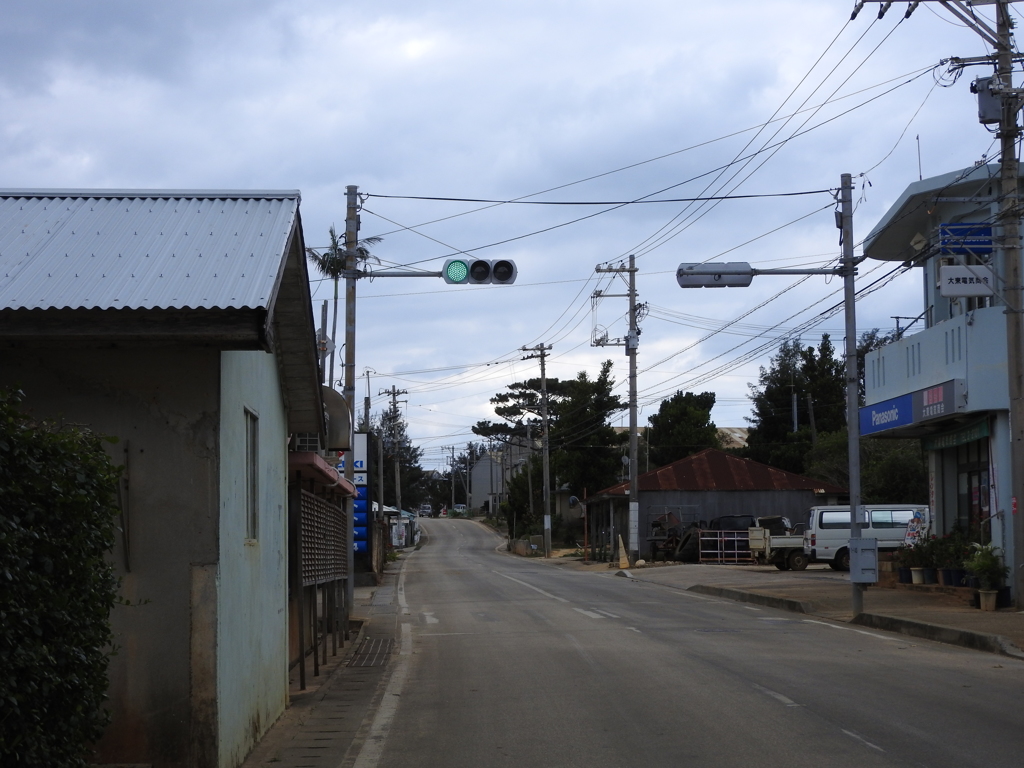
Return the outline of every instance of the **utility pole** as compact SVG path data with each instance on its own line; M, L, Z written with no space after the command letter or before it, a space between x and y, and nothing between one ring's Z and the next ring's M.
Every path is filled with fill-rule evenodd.
M455 448L453 444L451 447L451 509L454 510L455 505L456 473L456 467Z
M635 255L629 255L628 268L621 265L617 267L596 267L596 273L628 273L628 291L625 295L629 302L629 331L624 339L610 340L606 338L593 340L593 346L624 346L629 360L629 489L628 550L630 562L635 562L639 555L639 499L638 474L637 379L636 360L640 331L638 324L638 308L637 301ZM602 297L623 296L611 294L601 293L595 295Z
M862 533L861 498L859 395L855 303L856 299L855 280L857 262L854 256L852 186L852 174L842 174L840 191L842 266L844 278L844 307L845 311L847 410L849 487L851 520L851 539L860 539ZM851 581L851 607L854 617L863 612L863 596L866 585Z
M354 408L355 392L356 277L359 222L357 186L349 185L346 189L346 216L345 237L346 259L345 269L346 277L346 312L344 396L349 413L350 429L350 445L354 448L355 412ZM345 500L345 511L347 576L346 580L344 620L345 634L347 639L350 612L354 601L354 497ZM345 463L345 480L354 485L355 473L354 449L349 450ZM333 387L333 369L328 376L328 384Z
M402 510L400 476L400 453L404 442L399 440L397 432L398 410L398 395L407 394L407 390L399 390L393 385L390 389L382 391L378 394L384 394L390 396L392 404L391 408L390 441L394 457L395 489L396 507L400 516Z
M364 369L364 374L366 378L366 395L364 398L364 424L367 431L369 431L370 425L370 406L371 402L370 389L370 373L377 373L371 368Z
M531 348L522 347L520 351L531 351L535 353L521 358L525 360L539 357L541 372L541 406L542 428L542 492L544 515L544 556L549 558L551 554L551 509L550 486L549 439L548 404L546 373L546 356L553 346L541 344Z
M999 219L1003 232L1002 244L1003 258L1003 286L1006 308L1008 383L1010 405L1011 517L1002 514L1004 535L1008 525L1012 527L1013 553L1011 575L1014 598L1018 608L1024 603L1024 517L1018 516L1018 504L1024 496L1024 369L1021 346L1024 341L1022 330L1022 286L1018 189L1019 163L1016 144L1021 132L1017 122L1017 113L1020 107L1020 94L1013 92L1012 69L1014 54L1008 0L1000 0L996 5L998 39L996 72L1002 97L1002 106L998 137L1001 145L1001 187Z

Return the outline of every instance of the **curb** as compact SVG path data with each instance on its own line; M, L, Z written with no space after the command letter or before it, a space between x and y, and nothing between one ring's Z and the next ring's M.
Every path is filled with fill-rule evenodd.
M1024 660L1024 652L1003 636L978 632L877 614L862 613L852 619L850 623L934 641L997 654Z
M741 590L698 584L690 587L686 591L742 602L746 602L798 613L809 614L814 614L814 606L811 602L754 593Z

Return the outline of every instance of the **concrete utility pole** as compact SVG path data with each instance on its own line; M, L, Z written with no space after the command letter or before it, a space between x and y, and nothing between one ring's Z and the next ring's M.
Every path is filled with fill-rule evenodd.
M542 427L542 493L544 513L544 557L551 557L551 509L550 486L549 441L548 403L546 373L546 355L553 347L542 343L532 348L522 347L520 351L531 351L537 353L521 358L525 360L539 357L541 372L541 405Z
M841 217L842 267L844 278L844 299L846 342L847 423L848 435L848 459L851 524L850 539L860 539L862 532L861 499L859 405L859 380L857 358L857 337L855 303L856 299L855 278L857 261L854 256L852 188L852 174L842 174L840 195ZM863 596L866 585L851 581L851 607L854 617L863 612Z
M349 413L350 429L350 444L354 450L355 410L355 347L356 317L356 275L359 222L357 186L349 185L346 189L346 218L345 237L346 259L345 269L346 277L346 308L344 396ZM354 498L348 498L345 502L347 561L344 620L344 638L348 638L348 619L354 600ZM354 485L355 473L354 452L349 450L345 463L345 480ZM328 376L328 384L333 387L333 369Z
M1002 109L998 135L1001 147L1001 196L999 218L1003 231L1002 245L1004 274L1002 283L1006 308L1008 378L1010 406L1011 456L1011 520L1007 520L1004 508L1002 518L1003 526L1012 525L1013 554L1011 576L1014 598L1018 607L1024 603L1024 518L1018 515L1018 503L1024 496L1024 367L1022 359L1022 308L1022 288L1018 188L1019 166L1016 144L1021 132L1017 120L1021 96L1013 91L1012 70L1014 54L1008 1L1002 0L996 6L998 39L996 72L1002 94Z
M628 541L627 545L630 562L634 563L639 556L639 499L638 474L637 376L636 361L639 337L635 257L630 254L628 266L610 267L597 267L595 272L628 273L628 291L626 295L601 293L600 298L627 296L629 303L629 328L627 336L621 340L595 339L593 346L624 346L629 362L629 498Z
M392 417L392 422L390 426L390 440L394 455L395 489L396 507L400 515L402 510L400 476L400 452L405 442L399 440L397 432L398 408L398 395L407 394L407 390L400 390L393 386L389 389L382 391L378 394L385 394L391 397L392 405L391 411Z

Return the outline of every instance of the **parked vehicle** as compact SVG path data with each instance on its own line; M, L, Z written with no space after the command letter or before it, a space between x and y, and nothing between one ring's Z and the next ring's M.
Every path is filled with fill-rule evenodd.
M810 560L804 551L804 538L801 525L799 530L794 529L787 518L777 516L757 518L757 526L749 528L749 547L753 560L760 564L771 564L780 570L804 570Z
M811 508L803 539L803 548L810 562L826 562L835 570L849 570L849 545L851 522L849 506L825 506ZM922 505L864 505L867 521L862 524L862 537L877 539L879 551L895 550L909 539L929 536L931 529L931 516L929 507Z
M433 517L432 505L428 503L425 503L420 506L418 513L418 517Z
M453 508L453 517L467 517L468 513L467 506L463 504L455 504Z

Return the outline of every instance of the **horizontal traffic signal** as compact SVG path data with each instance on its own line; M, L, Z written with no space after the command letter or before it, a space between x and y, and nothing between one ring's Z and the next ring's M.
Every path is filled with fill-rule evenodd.
M515 263L509 260L503 259L493 260L461 258L445 260L441 275L447 284L487 284L508 285L514 283L517 276L517 269Z

